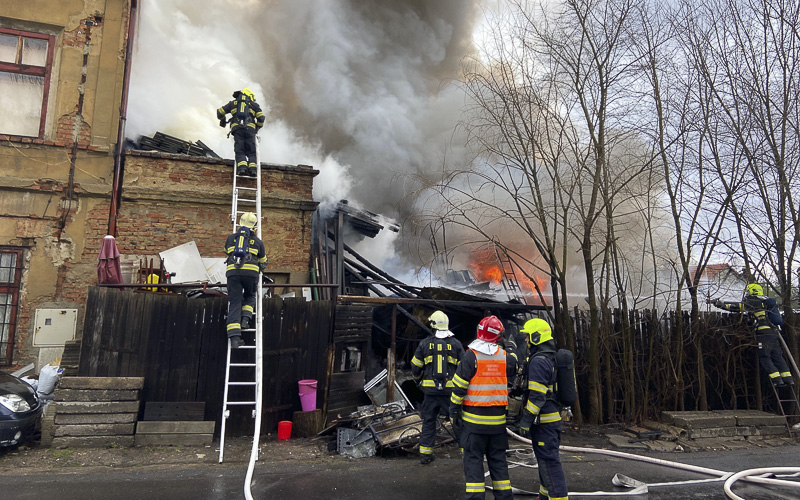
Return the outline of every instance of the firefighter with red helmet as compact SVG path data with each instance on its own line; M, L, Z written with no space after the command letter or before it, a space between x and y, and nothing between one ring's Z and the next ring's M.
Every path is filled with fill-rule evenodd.
M556 383L556 369L555 364L556 348L550 325L544 319L534 318L526 322L520 332L526 334L529 351L528 374L528 394L518 432L522 437L530 438L535 456L537 460L540 485L538 495L538 499L564 500L568 498L566 479L559 455L562 427L561 408L554 396L554 387Z
M513 376L516 371L517 361L516 354L502 349L504 326L496 316L490 316L481 320L477 328L477 339L470 344L453 377L454 388L450 400L450 416L463 452L463 465L466 485L465 500L485 499L485 477L483 463L485 456L491 478L494 498L500 500L513 499L506 457L508 442L506 431L506 413L508 402L508 378Z
M441 410L448 413L453 385L452 379L459 361L463 357L464 349L461 343L449 329L449 319L444 312L437 310L428 319L434 333L421 341L412 360L412 374L424 393L424 397L420 412L423 422L419 441L420 451L420 463L424 465L435 460L434 449L437 419Z

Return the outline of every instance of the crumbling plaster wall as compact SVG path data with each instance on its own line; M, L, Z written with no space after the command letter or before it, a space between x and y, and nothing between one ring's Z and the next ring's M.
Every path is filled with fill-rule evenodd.
M38 138L0 135L0 246L23 248L23 269L14 339L13 364L22 365L36 360L37 351L33 346L33 318L38 308L78 308L81 319L86 286L96 280L96 255L90 251L100 245L86 242L106 233L114 162L113 153L116 140L123 81L129 5L127 0L30 0L23 2L2 0L0 12L0 27L53 35L54 40L44 135Z

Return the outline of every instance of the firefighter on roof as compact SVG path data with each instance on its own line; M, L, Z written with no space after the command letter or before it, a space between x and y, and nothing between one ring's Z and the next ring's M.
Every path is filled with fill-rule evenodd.
M463 466L466 485L465 500L483 500L485 496L485 479L483 463L485 455L492 482L494 498L500 500L513 500L506 456L509 441L506 432L506 412L508 401L508 377L512 377L516 371L517 360L515 352L507 352L499 345L503 340L504 325L496 316L490 316L481 320L477 329L477 339L472 342L458 366L453 381L455 386L451 398L450 416L463 452Z
M538 499L562 500L568 498L568 491L564 472L560 461L559 450L562 428L562 421L559 404L554 397L554 387L556 380L555 358L556 350L550 325L543 319L536 318L527 321L519 332L526 334L529 349L528 384L528 396L519 427L519 432L522 437L531 438L534 454L537 459L540 485Z
M464 353L464 348L449 329L449 319L443 311L436 311L428 318L431 328L436 332L420 342L412 359L412 374L419 384L424 394L424 398L421 409L421 415L423 422L420 438L420 462L426 465L435 459L433 448L435 443L437 419L441 409L448 413L453 385L452 378L458 364Z
M236 232L228 236L225 243L226 261L226 273L228 296L227 334L232 348L238 348L243 344L240 330L250 328L254 312L258 282L261 274L266 268L268 262L263 243L257 236L255 232L258 221L255 213L248 212L242 214L239 221L240 226Z
M256 102L254 93L249 88L245 88L240 91L236 91L232 94L235 99L217 109L217 117L220 121L220 126L225 127L226 123L230 123L230 132L234 137L234 149L237 175L243 176L248 175L254 178L257 174L256 155L256 133L264 126L265 118L260 106ZM231 119L226 121L226 114L231 114Z
M713 301L714 306L732 312L745 312L752 315L758 347L758 355L759 363L767 373L774 387L792 386L794 382L787 364L783 357L783 353L778 336L779 332L776 325L782 324L782 319L777 309L775 299L764 296L763 288L757 284L749 284L745 289L743 298L741 302L724 302L719 299Z

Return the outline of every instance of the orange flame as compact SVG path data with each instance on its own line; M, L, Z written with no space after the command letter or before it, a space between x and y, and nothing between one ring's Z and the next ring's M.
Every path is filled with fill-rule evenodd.
M483 249L470 251L470 266L478 282L488 281L495 284L500 284L502 280L505 276L493 249L487 248ZM536 287L533 281L526 276L520 269L516 268L513 271L519 286L523 290L531 294L536 294ZM541 291L545 290L549 280L545 277L535 277L535 282ZM510 273L513 269L509 269L504 270Z

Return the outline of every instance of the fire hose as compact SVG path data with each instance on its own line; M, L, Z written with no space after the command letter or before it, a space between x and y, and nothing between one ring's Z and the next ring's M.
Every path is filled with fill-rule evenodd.
M800 488L800 482L777 479L765 477L783 473L780 477L797 477L800 473L800 467L782 467L751 469L734 473L639 455L619 451L561 445L559 450L567 452L590 454L599 454L649 463L714 476L714 478L663 483L645 483L617 473L612 480L613 485L630 488L626 491L604 492L569 492L569 496L575 497L582 496L619 496L640 495L648 492L648 487L693 484L721 481L725 481L724 490L727 497L733 500L745 500L731 491L731 486L739 480L762 484ZM518 435L507 428L507 433L515 439L521 442L532 445L531 440ZM539 493L519 489L512 487L512 493L519 495L536 495Z

